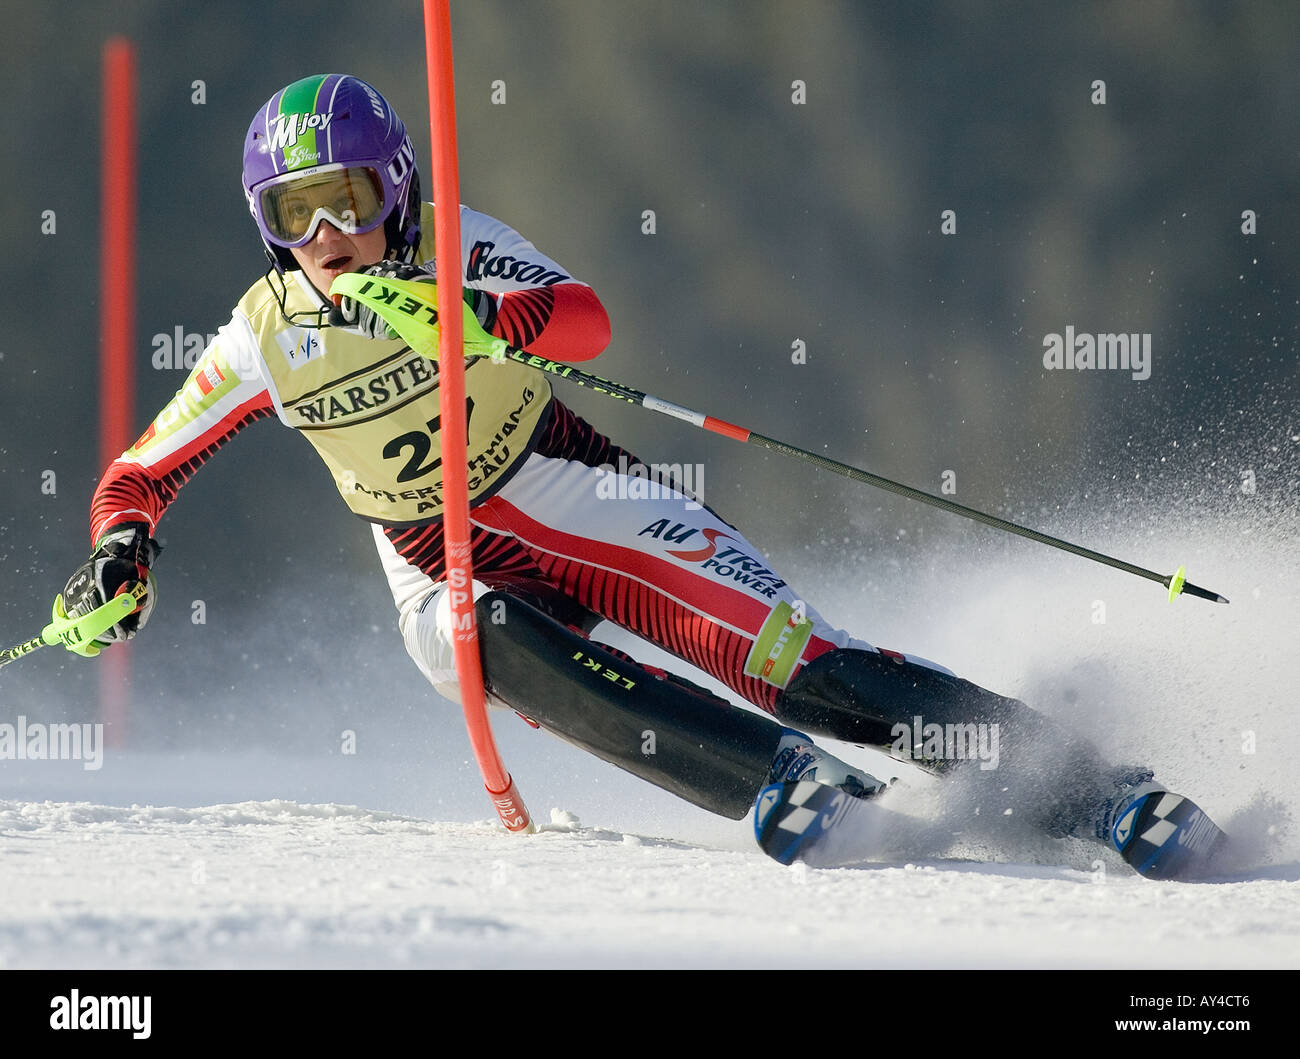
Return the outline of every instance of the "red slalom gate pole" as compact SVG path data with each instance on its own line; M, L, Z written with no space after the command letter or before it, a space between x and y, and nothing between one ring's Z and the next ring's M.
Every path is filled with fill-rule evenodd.
M101 177L100 420L99 451L101 468L106 467L132 443L135 389L134 368L136 276L136 81L134 45L125 38L113 37L103 47ZM129 645L120 645L99 658L99 706L107 746L124 746L128 717L131 659Z
M440 312L439 371L443 481L443 523L447 574L455 632L453 646L463 709L471 742L488 793L503 824L510 832L529 833L536 828L495 744L487 712L473 602L469 517L463 343L460 223L453 59L448 0L424 0L424 13L432 146L435 214L435 254Z

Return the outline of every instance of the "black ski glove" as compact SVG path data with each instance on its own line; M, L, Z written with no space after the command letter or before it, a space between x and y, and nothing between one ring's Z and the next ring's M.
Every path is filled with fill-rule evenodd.
M55 616L77 618L87 615L113 597L138 582L147 582L147 592L138 609L110 628L98 638L76 651L87 656L97 655L103 647L131 639L146 623L155 605L156 585L150 569L162 547L148 535L148 526L144 523L123 523L109 529L101 538L90 558L70 578L55 604Z
M336 308L331 309L327 318L330 326L348 329L372 339L392 339L398 337L389 327L387 321L370 307L344 295ZM362 269L360 274L380 278L434 282L435 278L431 273L420 267L399 262L384 260Z
M473 312L482 330L490 336L494 334L493 328L496 322L499 296L486 291L468 288L463 288L463 299Z
M373 339L394 339L398 337L385 320L370 307L344 295L336 308L331 309L327 319L330 326L349 329ZM470 308L483 331L490 337L497 317L497 296L481 290L463 288L463 299ZM423 267L385 260L363 269L360 274L383 278L435 282L435 276Z

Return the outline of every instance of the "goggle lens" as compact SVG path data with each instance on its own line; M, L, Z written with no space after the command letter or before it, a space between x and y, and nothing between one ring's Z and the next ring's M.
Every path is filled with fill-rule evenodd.
M358 167L322 172L274 184L260 191L259 204L266 229L275 240L288 247L297 247L311 240L322 220L328 221L347 234L364 234L381 224L385 213L384 189L378 173L371 167Z

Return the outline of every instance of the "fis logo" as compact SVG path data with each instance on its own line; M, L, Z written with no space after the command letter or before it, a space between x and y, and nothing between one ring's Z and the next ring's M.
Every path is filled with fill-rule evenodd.
M319 332L313 329L307 329L294 326L275 334L275 340L285 357L291 370L295 370L324 355L324 348Z

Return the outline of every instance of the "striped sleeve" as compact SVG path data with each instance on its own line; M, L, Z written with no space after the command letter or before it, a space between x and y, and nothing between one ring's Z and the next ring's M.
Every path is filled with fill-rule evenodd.
M273 400L255 364L260 357L240 336L234 320L210 344L184 384L134 444L108 467L91 500L90 532L92 547L108 529L123 522L145 522L153 535L162 516L182 486L230 438L249 423L275 414Z
M508 225L496 219L461 206L464 284L497 295L497 310L492 332L513 346L555 360L582 361L596 357L606 348L611 338L610 320L593 288L575 278Z
M574 282L503 294L500 298L494 332L513 346L550 359L566 361L583 361L593 359L607 347L611 336L609 319L603 306L592 289L584 284Z

